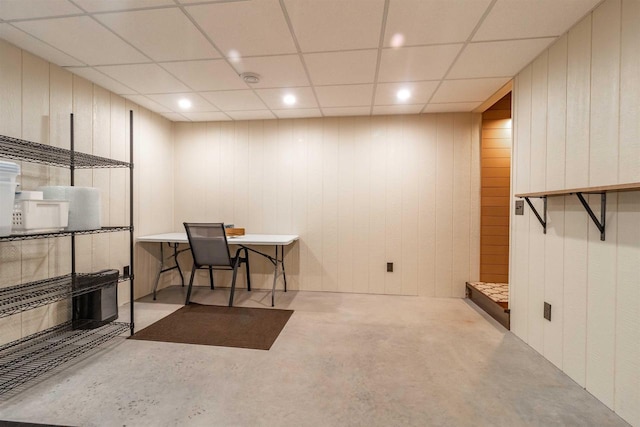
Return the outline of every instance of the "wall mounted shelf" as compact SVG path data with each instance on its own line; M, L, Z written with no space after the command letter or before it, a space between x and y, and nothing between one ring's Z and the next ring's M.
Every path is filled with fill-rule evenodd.
M640 182L632 183L602 186L586 187L563 190L557 190L541 192L525 193L515 194L515 197L522 198L526 201L543 227L543 231L546 235L547 217L547 198L550 197L571 195L575 194L585 209L589 216L600 232L602 241L605 241L606 215L606 194L615 192L640 191ZM584 197L584 194L601 194L600 219L597 218L593 210ZM544 204L542 215L538 212L531 202L529 198L543 198Z

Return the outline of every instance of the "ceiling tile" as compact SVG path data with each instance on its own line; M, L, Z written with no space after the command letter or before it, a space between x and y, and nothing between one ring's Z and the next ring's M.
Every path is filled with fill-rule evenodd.
M378 106L373 106L373 115L382 115L405 114L416 114L420 113L425 104L406 104L404 105Z
M365 106L370 106L372 101L373 89L373 85L368 84L364 85L329 86L315 87L319 103L321 107L342 107Z
M185 7L187 11L208 35L225 56L229 56L233 50L241 56L254 55L264 55L294 53L296 49L278 0L262 0L258 1L227 2L192 6Z
M189 121L191 121L182 115L177 113L160 113L162 116L173 122Z
M322 114L320 110L316 108L309 109L299 109L277 110L272 110L278 118L282 119L297 118L301 118L322 117Z
M194 90L205 91L218 90L247 89L247 84L239 77L237 72L224 60L215 60L162 63L163 67Z
M187 87L156 64L138 64L136 65L125 65L107 66L95 67L100 71L127 86L143 94L158 93L170 93L189 92L189 88Z
M201 93L202 96L222 110L226 111L255 110L265 109L266 107L257 95L251 90L238 90L234 91L227 91L207 92Z
M466 41L491 2L490 0L477 0L473 1L463 0L391 0L385 28L384 46L389 47L462 42Z
M121 10L140 9L150 7L154 7L176 5L172 0L107 0L109 1L101 0L73 0L76 4L88 12L121 11Z
M311 88L307 87L302 88L294 88L288 89L284 88L268 89L256 89L256 93L270 109L286 109L309 108L318 108L317 104ZM294 95L297 99L296 105L288 106L283 102L283 97L289 94Z
M91 18L86 16L75 17L19 22L13 25L40 39L46 40L49 44L89 65L100 65L149 61L150 60Z
M483 102L510 80L509 78L488 78L486 79L447 80L443 81L430 102L434 103L446 103L469 102Z
M259 73L260 77L260 83L250 85L255 88L268 88L285 87L304 86L309 85L304 69L298 55L287 55L285 56L257 57L251 58L244 58L239 62L233 64L238 73L249 72Z
M452 68L446 78L468 78L514 76L534 58L555 40L555 38L545 38L543 39L535 39L474 43L468 44Z
M540 0L532 1L510 0L498 0L474 36L473 41L496 40L536 37L557 36L561 35L600 2L600 0Z
M378 84L376 90L375 105L417 104L418 103L426 104L439 84L439 81L429 81L427 82L388 83L382 83ZM405 101L399 101L397 98L397 92L403 89L409 90L411 95L409 99Z
M339 107L337 108L323 108L322 110L325 116L370 116L370 107Z
M228 116L235 120L255 120L274 119L277 117L269 110L248 110L246 111L241 111L227 112Z
M192 121L229 121L232 119L225 114L221 112L205 112L201 113L197 112L193 112L191 113L182 113L183 116Z
M37 18L44 17L50 17L82 13L82 11L67 0L2 0L0 3L0 19L4 20Z
M119 95L130 94L136 94L136 91L105 75L93 68L89 67L66 67L67 70L97 84L110 91Z
M424 108L423 113L435 113L458 112L471 112L481 104L481 102L473 102L471 103L441 103L429 104Z
M302 52L318 52L322 51L377 48L379 44L384 7L384 0L353 0L349 1L339 0L284 0L285 5L296 36Z
M79 66L84 64L82 62L39 40L21 30L14 27L9 24L0 24L0 38L6 40L19 47L60 66Z
M429 46L423 47L413 47L393 49L384 49L382 53L378 79L381 82L397 82L441 79L449 68L463 44L454 44L452 45Z
M147 95L147 97L153 101L166 107L173 111L178 112L182 114L200 112L208 112L217 111L219 110L202 97L195 93L175 93L173 94L167 94ZM189 109L183 111L179 105L179 100L186 99L190 101L192 105Z
M114 13L96 15L96 18L143 52L156 61L185 60L194 59L219 58L220 56L214 48L186 16L176 8Z
M165 107L149 99L145 96L141 95L123 95L123 97L134 102L139 105L152 111L159 113L167 113L172 112L171 109Z
M304 54L304 59L312 81L313 85L332 85L366 83L371 83L374 81L377 58L377 50L367 50L340 52L331 52L308 54Z

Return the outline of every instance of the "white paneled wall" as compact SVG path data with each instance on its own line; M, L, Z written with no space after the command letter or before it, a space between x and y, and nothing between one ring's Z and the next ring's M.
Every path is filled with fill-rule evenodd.
M548 199L548 230L546 235L528 207L524 216L512 216L511 277L511 330L633 425L640 425L640 192L608 194L606 241L600 241L600 235L575 196L557 197ZM513 185L514 193L636 182L640 182L640 14L640 3L633 0L607 0L522 71L515 79ZM543 319L543 301L552 303L552 322ZM588 200L595 211L599 213L600 195L591 195Z
M442 114L256 121L225 123L178 123L175 132L175 230L181 230L183 221L221 221L245 228L248 233L294 233L300 235L301 240L286 253L286 266L291 288L304 290L457 297L464 296L464 282L479 276L479 144L480 116L469 114ZM252 258L252 286L269 287L270 269L258 258ZM394 262L394 273L386 273L386 262Z
M136 234L164 231L173 227L173 133L169 121L25 51L0 40L0 134L65 148L70 148L69 121L70 113L74 112L76 150L129 161L129 110L134 110L135 123L136 189ZM0 288L70 273L70 238L62 238L0 243ZM101 188L103 225L125 225L129 223L129 170L125 169L77 170L76 185ZM129 263L129 237L127 233L110 233L90 236L77 236L77 272L89 272L104 268L121 268ZM62 302L0 319L0 345L68 320L70 315L69 302ZM41 185L69 185L69 170L21 162L22 173L18 180L24 190L34 189ZM119 287L119 304L129 300L128 281ZM155 268L155 262L140 256L141 270ZM139 280L141 289L150 288L144 280Z

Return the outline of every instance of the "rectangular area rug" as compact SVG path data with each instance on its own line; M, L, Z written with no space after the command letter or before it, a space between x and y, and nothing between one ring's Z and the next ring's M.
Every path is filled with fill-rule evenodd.
M271 309L202 305L191 303L134 334L130 339L178 343L233 347L265 350L269 350L293 313L293 310Z

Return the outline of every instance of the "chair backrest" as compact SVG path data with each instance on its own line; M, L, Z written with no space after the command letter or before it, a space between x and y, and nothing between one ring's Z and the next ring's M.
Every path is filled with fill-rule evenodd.
M230 255L223 223L184 223L194 262L197 268L204 266L232 267L232 263Z

